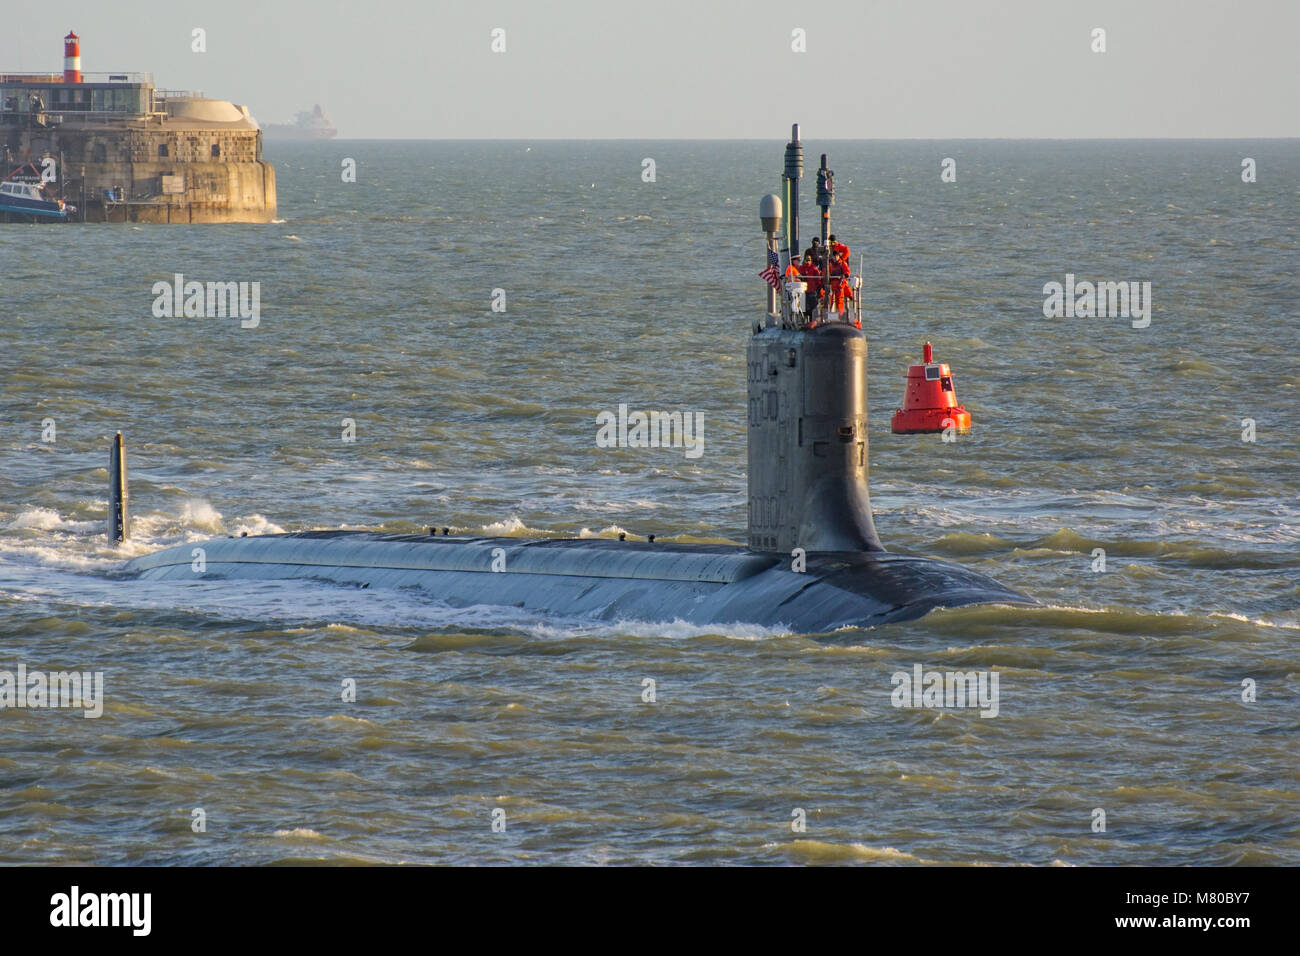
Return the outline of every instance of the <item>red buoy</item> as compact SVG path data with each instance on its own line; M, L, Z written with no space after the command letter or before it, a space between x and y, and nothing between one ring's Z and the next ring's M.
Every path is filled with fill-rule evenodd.
M971 416L956 400L952 376L948 364L934 362L931 344L926 341L923 352L923 363L909 366L903 407L898 409L891 420L891 432L902 434L943 432L947 427L954 427L958 433L968 433L971 427Z

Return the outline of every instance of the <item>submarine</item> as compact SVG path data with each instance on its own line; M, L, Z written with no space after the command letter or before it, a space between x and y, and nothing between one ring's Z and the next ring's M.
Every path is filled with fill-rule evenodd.
M878 540L868 490L867 340L861 328L861 277L837 278L824 255L824 274L807 282L799 273L799 183L803 176L803 149L797 123L785 150L781 197L770 193L760 201L760 218L767 245L767 307L765 319L754 322L747 346L748 452L748 531L746 547L603 539L524 539L436 535L330 530L221 538L180 545L130 560L124 575L149 580L312 579L363 588L416 588L451 607L502 606L591 621L754 625L811 634L911 620L938 608L984 603L1035 604L1034 600L970 568L922 556L890 552ZM109 533L125 534L125 467L119 438L114 453ZM821 245L827 248L835 179L824 154L816 176Z

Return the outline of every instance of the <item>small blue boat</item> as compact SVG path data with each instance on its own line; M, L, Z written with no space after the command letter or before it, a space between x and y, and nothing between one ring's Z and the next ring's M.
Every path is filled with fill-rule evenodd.
M0 183L0 211L24 214L42 218L66 220L73 208L60 199L46 199L42 193L39 181L35 182L7 179Z

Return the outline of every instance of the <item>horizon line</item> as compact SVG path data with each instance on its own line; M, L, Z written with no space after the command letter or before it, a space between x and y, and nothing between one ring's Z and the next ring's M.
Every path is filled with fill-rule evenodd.
M817 142L1123 142L1227 142L1247 140L1300 141L1300 134L1284 136L1246 135L1242 136L1122 137L883 137L850 138L846 137L816 137ZM776 142L777 138L757 137L528 137L400 137L373 136L369 137L338 137L315 140L306 139L280 140L281 143L321 143L371 141L400 142L744 142L767 143Z

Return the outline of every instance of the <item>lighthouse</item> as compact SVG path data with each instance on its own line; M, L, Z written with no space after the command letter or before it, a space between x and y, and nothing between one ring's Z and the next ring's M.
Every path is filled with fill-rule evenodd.
M82 79L79 37L75 33L70 31L64 38L65 49L64 54L64 68L63 79L64 83L81 83Z

